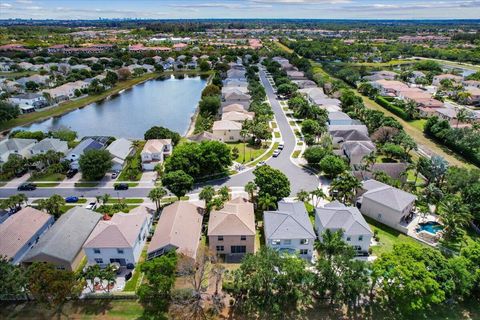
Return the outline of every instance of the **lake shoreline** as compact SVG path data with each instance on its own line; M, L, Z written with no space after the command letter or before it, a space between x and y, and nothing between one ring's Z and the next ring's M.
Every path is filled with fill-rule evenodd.
M17 118L0 125L0 137L2 138L9 134L12 129L18 127L26 126L45 121L57 117L63 116L71 112L85 107L92 104L100 102L120 93L122 91L129 89L146 82L163 76L182 75L195 75L199 76L206 75L211 75L211 71L203 72L195 70L185 70L181 71L169 71L161 73L155 72L144 75L140 77L126 80L127 81L120 82L113 88L109 89L103 93L96 96L88 96L74 100L67 101L49 109L21 115Z
M201 101L197 102L197 106L194 113L191 118L190 124L184 136L182 137L187 137L193 135L195 128L196 123L199 113L199 104L200 102ZM205 87L212 83L211 82L214 75L210 75L205 86Z

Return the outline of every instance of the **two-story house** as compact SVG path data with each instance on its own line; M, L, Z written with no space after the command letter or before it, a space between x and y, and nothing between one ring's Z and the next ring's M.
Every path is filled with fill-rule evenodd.
M238 197L224 204L224 207L220 210L211 211L208 226L209 248L215 253L219 255L223 255L227 257L232 256L237 256L255 252L255 220L253 203L241 197Z
M264 211L264 229L266 245L281 252L285 252L291 254L295 254L309 261L313 258L313 244L316 237L314 231L303 202L292 202L280 201L278 204L278 211Z
M127 213L116 213L111 217L100 221L90 235L83 246L89 265L97 264L103 267L111 263L118 263L122 266L127 266L129 263L135 265L138 261L148 236L152 221L152 217L151 210L144 206L140 206Z
M172 143L171 139L153 139L147 141L141 153L142 167L143 170L153 170L157 164L162 163L167 156L171 155L173 147L172 148Z

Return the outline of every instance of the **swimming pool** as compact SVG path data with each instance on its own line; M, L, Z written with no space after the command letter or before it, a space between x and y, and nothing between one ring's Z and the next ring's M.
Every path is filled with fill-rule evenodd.
M430 221L430 222L423 223L419 223L419 225L417 229L417 232L424 231L428 232L432 234L436 234L438 232L443 230L443 226L440 224L434 221Z

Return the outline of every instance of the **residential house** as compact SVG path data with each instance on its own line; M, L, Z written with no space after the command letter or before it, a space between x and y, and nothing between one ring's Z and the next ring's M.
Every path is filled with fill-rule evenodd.
M407 232L407 225L412 220L413 216L412 210L417 196L372 179L371 180L363 181L361 189L359 192L360 196L357 201L357 205L360 209L361 213L375 220L395 229L405 233Z
M278 204L278 211L264 211L264 229L266 245L273 249L291 254L297 254L301 257L309 261L312 259L314 241L316 237L304 203L299 201L295 202L290 202L280 201Z
M255 253L255 220L253 204L241 197L226 202L221 210L211 211L208 226L209 248L215 253L219 255L224 255L228 257L233 256L242 256L246 253Z
M317 85L314 81L310 80L292 80L293 83L296 84L299 89L301 89L317 87Z
M35 74L28 77L23 77L19 79L17 79L17 82L23 86L25 86L27 82L34 82L41 85L45 85L51 82L49 75L43 75Z
M245 107L241 104L239 104L233 103L235 104L230 104L223 107L222 110L223 113L230 112L246 112L246 111Z
M112 168L113 171L119 171L123 169L126 159L134 153L133 143L127 139L121 138L112 142L106 149L111 154L113 163Z
M467 87L466 86L465 91L469 93L470 95L467 100L467 103L471 105L480 105L480 88L476 87Z
M356 207L347 207L343 204L337 201L335 201L325 205L324 207L317 207L315 210L315 228L317 232L319 241L322 241L322 235L327 229L333 232L340 230L343 230L343 240L354 248L358 254L368 254L373 233L371 229L360 212Z
M240 133L242 129L242 124L236 121L228 120L220 120L213 123L212 132L214 137L220 141L227 142L234 142L239 141L243 139Z
M28 264L35 262L45 262L52 263L58 269L72 271L76 271L85 256L83 249L83 245L101 219L102 215L91 211L81 207L74 207L61 216L32 249L26 255L22 262Z
M397 96L400 91L405 91L411 89L404 83L399 81L393 80L388 80L380 79L382 80L378 80L370 82L371 85L375 88L379 90L380 95L387 96Z
M350 128L346 130L339 130L331 131L330 134L332 137L333 146L336 147L340 147L344 142L351 141L371 141L370 137L365 133L363 129L359 130L356 128ZM338 127L340 126L335 126ZM347 127L349 126L344 126Z
M333 136L341 132L357 131L365 135L368 135L368 130L366 126L362 124L354 124L350 125L329 125L328 128L328 132ZM357 141L361 141L363 140L359 140Z
M32 207L25 207L13 215L7 218L0 226L0 256L4 256L14 265L19 264L31 248L35 245L54 222L54 217Z
M162 255L172 250L176 250L179 253L196 261L197 254L202 232L202 225L204 210L205 209L193 203L184 201L177 201L163 209L147 251L147 259L152 259Z
M225 79L223 82L223 86L224 88L235 87L242 87L246 88L248 87L248 83L246 79Z
M463 78L464 77L451 74L440 74L442 75L437 75L433 77L432 85L436 86L440 86L442 81L445 80L450 80L454 83L460 84L463 80Z
M154 170L157 164L162 163L167 156L171 155L173 149L171 139L152 139L147 141L141 153L142 167L143 170Z
M42 94L32 93L26 93L22 94L10 97L9 100L12 104L17 105L25 105L32 106L35 108L41 108L46 106L47 105L47 101L43 95Z
M292 80L303 80L308 79L305 76L304 72L296 70L292 70L285 72L287 73L287 77L291 79Z
M236 121L242 123L247 120L253 120L255 113L251 112L245 112L232 111L228 112L223 112L222 115L222 120L227 120Z
M6 79L0 79L0 89L4 90L6 92L11 94L21 92L22 90L22 86L18 82Z
M88 265L98 264L99 266L104 267L111 263L118 263L122 266L135 265L139 259L151 227L152 219L152 210L144 206L140 206L127 213L116 213L111 218L106 216L103 220L100 220L88 238L83 246L88 261Z
M184 43L176 43L173 45L173 49L176 51L180 51L185 50L188 46L188 44Z
M0 142L0 163L6 162L11 154L17 155L23 157L28 157L30 154L29 150L33 145L37 143L37 140L33 139L25 139L14 138L10 139L5 139Z
M373 179L376 172L382 172L388 175L390 178L404 182L405 182L407 178L406 173L407 167L408 169L408 164L404 163L376 163L369 166L367 170L359 170L353 171L353 175L358 179L362 181Z
M229 90L223 94L222 93L222 97L223 101L230 103L229 104L245 102L249 103L251 99L251 97L248 93L244 92L243 92L239 89L243 87L236 87L236 88Z
M370 141L347 141L342 144L342 151L349 161L350 167L357 168L361 164L364 157L376 151L376 147L374 143Z
M80 91L89 87L89 83L82 80L79 80L74 82L64 84L55 88L43 90L42 92L48 94L52 100L58 102L76 97L75 93L77 90Z
M48 152L49 151L59 152L65 155L67 153L68 149L68 145L66 141L63 141L59 139L53 138L46 138L33 145L29 148L29 153L32 155L44 154Z
M213 135L213 133L205 131L204 131L197 134L187 137L188 140L192 142L213 141L221 141Z
M391 71L387 71L383 70L385 71L377 71L368 76L363 76L365 77L361 78L367 81L388 80L394 80L398 74L395 72Z
M328 115L328 124L331 125L350 125L358 123L345 113L340 111L335 111L337 112L329 112Z
M74 148L66 155L65 159L71 162L70 166L75 169L79 169L79 166L78 161L80 158L86 151L91 150L99 150L104 148L103 144L91 138L87 138L83 140Z
M227 78L230 79L238 79L236 80L246 79L245 72L244 70L232 69L231 69L227 71Z

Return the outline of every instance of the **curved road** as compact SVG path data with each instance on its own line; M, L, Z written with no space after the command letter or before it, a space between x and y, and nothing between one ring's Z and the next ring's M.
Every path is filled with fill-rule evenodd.
M319 180L317 176L310 172L292 163L289 156L293 153L296 143L295 136L281 107L271 86L266 77L265 73L262 69L260 72L260 78L265 88L267 96L269 100L285 145L284 149L277 158L270 158L267 162L267 164L282 171L289 178L291 185L291 194L294 195L302 189L309 191L316 189L319 185ZM78 188L63 188L39 188L34 191L25 192L29 197L36 198L48 197L54 194L58 194L62 196L79 195L86 197L93 197L107 193L114 196L129 197L146 197L151 189L150 187L137 187L122 191L117 191L110 187ZM253 172L253 167L248 170L233 176L213 181L200 185L196 186L192 193L199 192L202 186L206 184L218 187L222 186L237 187L243 186L248 182L254 179ZM19 193L15 188L0 188L0 198L4 198Z

